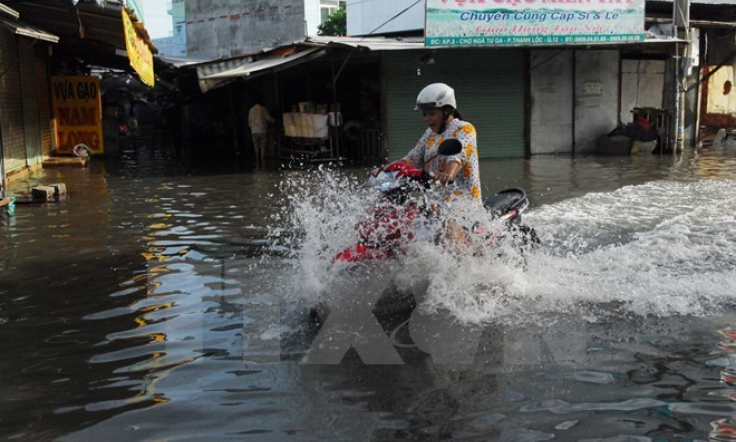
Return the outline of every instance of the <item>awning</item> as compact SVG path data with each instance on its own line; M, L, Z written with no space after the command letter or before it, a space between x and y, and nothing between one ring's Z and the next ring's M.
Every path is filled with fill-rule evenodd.
M230 70L202 77L203 80L212 80L225 79L249 76L267 70L276 71L315 59L324 55L327 52L322 48L305 48L298 52L295 50L284 55L278 54L271 55L264 57Z
M639 43L651 44L662 43L689 43L690 40L678 38L673 36L674 30L671 22L657 22L647 28L645 32L645 40Z
M2 0L2 4L19 12L21 20L37 29L42 29L60 37L56 50L72 53L89 64L113 67L117 68L117 61L110 62L116 55L116 50L126 51L126 42L121 11L123 5L108 0L101 6L93 2L75 2L75 6L56 0ZM137 18L133 18L135 28L155 54L156 49L142 24Z
M214 79L206 79L210 76L221 73L230 71L237 68L254 61L253 57L246 56L240 58L200 64L196 66L197 76L201 92L204 93L210 90L224 85L235 80L234 78Z
M1 3L0 4L0 12L4 13L11 16L11 17L18 20L20 15L19 12Z
M171 65L178 68L207 63L207 60L200 59L196 59L185 57L181 57L165 55L157 55L156 58L166 64Z
M15 20L11 18L0 15L0 26L7 29L16 34L22 36L54 43L58 43L59 37L50 33L31 26L19 20Z
M18 35L45 41L56 43L59 41L59 37L55 35L27 24L19 20L20 13L4 4L0 2L0 26L5 28Z
M35 26L49 31L66 39L77 40L81 42L90 41L111 45L118 49L126 49L125 37L121 12L121 6L108 2L104 8L96 4L81 2L72 7L65 3L54 0L3 0L4 4L18 11L22 20ZM136 25L153 51L157 52L141 23L135 18Z

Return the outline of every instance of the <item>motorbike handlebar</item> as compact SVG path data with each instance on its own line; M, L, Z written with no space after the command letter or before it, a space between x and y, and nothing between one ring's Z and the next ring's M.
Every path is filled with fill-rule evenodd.
M448 185L454 184L454 178L453 180L449 180L443 183L441 180L436 177L433 173L425 171L423 171L422 176L423 181L428 184L432 182L435 182L443 184L450 184Z

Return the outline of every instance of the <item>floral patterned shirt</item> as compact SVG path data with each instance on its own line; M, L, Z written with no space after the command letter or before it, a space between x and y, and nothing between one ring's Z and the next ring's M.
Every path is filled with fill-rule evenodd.
M436 174L444 171L449 162L456 161L461 163L461 170L456 176L454 182L450 187L452 191L452 195L456 197L463 196L470 196L479 202L482 200L476 137L476 130L472 124L458 119L454 119L447 124L446 130L440 134L433 132L429 127L412 150L403 159L418 167L423 167L428 172ZM440 144L446 139L454 139L460 140L463 150L458 154L450 156L437 156L424 166L425 160L436 155Z

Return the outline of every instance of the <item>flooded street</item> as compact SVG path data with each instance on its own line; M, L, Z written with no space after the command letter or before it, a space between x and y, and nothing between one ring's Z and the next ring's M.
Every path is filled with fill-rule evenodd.
M0 439L27 441L437 441L442 440L528 442L548 440L626 442L736 441L736 152L704 149L679 155L574 158L550 156L480 162L484 195L506 187L525 187L532 203L523 220L536 229L542 243L520 260L468 256L460 258L422 249L394 267L369 269L367 274L337 281L330 256L350 243L355 218L365 206L365 168L339 169L253 167L247 159L191 156L171 148L146 143L122 149L120 158L93 158L89 168L45 169L39 177L14 187L65 182L71 198L42 205L18 205L15 217L0 216ZM312 358L321 333L309 312L324 296L362 299L387 291L415 294L417 307L386 333L390 341L380 353L347 350L339 364Z

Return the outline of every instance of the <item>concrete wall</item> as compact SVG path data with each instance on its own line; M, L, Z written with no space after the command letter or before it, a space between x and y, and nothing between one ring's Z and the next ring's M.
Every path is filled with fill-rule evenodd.
M158 51L158 55L176 57L186 57L186 40L185 35L175 36L156 39L152 40Z
M531 128L530 141L532 154L567 153L591 153L596 151L598 138L614 129L618 123L619 83L618 79L619 65L619 52L615 50L550 50L531 50L530 62Z
M321 12L320 7L319 0L303 0L304 4L304 9L306 25L306 35L317 35L318 31L318 26L321 21Z
M185 0L171 0L171 6L169 10L172 20L172 25L173 36L165 37L154 39L153 42L159 51L159 55L175 57L185 57L187 53L186 40L186 13Z
M267 1L249 0L187 0L186 5L186 27L187 55L194 58L224 58L257 52L295 41L303 40L305 36L305 0L271 0Z
M709 114L716 114L736 116L736 84L734 84L736 80L734 66L728 65L720 69L708 79L708 91L706 112Z
M618 121L619 85L619 50L580 50L575 52L575 108L574 113L575 153L590 153L596 151L598 138L614 129Z
M720 129L731 129L736 127L736 77L736 61L733 65L728 65L724 66L708 79L708 80L702 87L703 93L699 136L702 137L713 135ZM716 66L709 66L704 72L709 72L717 67Z
M530 141L532 154L544 154L566 152L570 152L573 144L573 107L572 103L573 95L573 51L569 50L549 49L551 50L534 50L530 52L530 92L532 105L531 110L531 128Z
M352 36L361 36L368 35L382 24L414 3L416 0L376 0L368 2L364 0L347 0L347 35ZM406 12L379 29L375 34L423 30L425 21L425 2L419 2Z
M631 110L636 107L651 107L660 109L664 107L664 83L666 64L665 60L622 60L621 65L621 108L619 117L621 122L625 124L633 121Z

